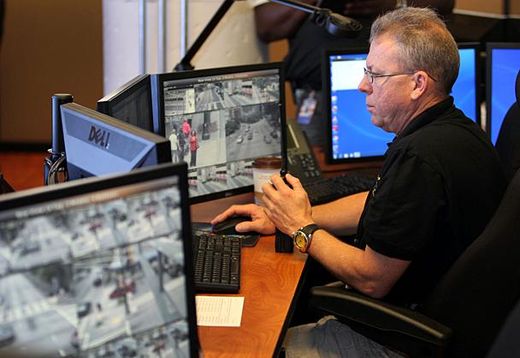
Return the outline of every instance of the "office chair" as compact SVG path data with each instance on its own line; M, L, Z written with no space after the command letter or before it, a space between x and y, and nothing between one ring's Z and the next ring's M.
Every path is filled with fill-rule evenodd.
M520 330L520 301L509 314L505 323L502 327L489 352L486 358L515 358L520 357L520 343L518 339L518 333Z
M500 130L495 147L498 153L508 179L510 179L512 176L520 166L520 86L520 71L519 71L516 78L516 85L515 89L516 97L516 101L512 105L505 116L502 124Z
M519 301L520 293L520 266L518 262L520 254L520 169L512 179L496 212L480 236L472 243L447 272L419 310L411 310L368 297L358 292L344 288L344 284L338 283L312 288L310 302L312 306L327 314L332 314L359 332L382 344L414 357L432 356L463 357L484 357L491 346L509 313Z

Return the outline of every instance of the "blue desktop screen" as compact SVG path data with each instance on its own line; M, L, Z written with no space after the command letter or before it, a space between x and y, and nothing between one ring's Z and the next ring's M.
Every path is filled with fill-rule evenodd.
M477 111L477 92L478 88L477 85L476 74L478 73L476 60L478 55L476 48L463 48L459 50L460 62L459 75L452 89L452 94L456 106L463 111L466 115L468 117L474 121L478 122L479 119Z
M490 48L488 51L488 59L490 65L488 69L488 86L490 86L490 91L488 91L488 123L490 127L491 140L494 145L496 143L501 126L505 116L512 104L516 101L515 92L515 82L517 74L520 68L520 47L518 48Z
M387 143L391 142L395 135L373 125L370 119L370 114L367 110L365 100L366 95L358 90L358 86L362 79L367 53L343 53L336 51L328 54L328 73L330 81L325 87L326 95L330 100L330 105L328 109L330 121L329 136L329 159L332 163L337 162L361 159L375 159L382 156L387 148ZM453 88L452 94L456 106L462 110L470 118L475 121L479 120L477 110L477 89L476 48L463 48L459 49L461 61L459 76Z

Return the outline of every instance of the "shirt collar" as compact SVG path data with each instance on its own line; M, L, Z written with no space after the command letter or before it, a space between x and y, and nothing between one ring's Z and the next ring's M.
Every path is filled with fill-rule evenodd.
M410 122L397 137L398 138L405 137L437 119L442 114L454 108L453 101L453 97L449 96L449 97L427 109L412 120Z
M397 135L394 141L404 137L418 130L424 126L432 122L438 118L441 114L453 109L454 105L453 97L449 96L449 97L442 101L427 109L416 117L404 128L402 132Z

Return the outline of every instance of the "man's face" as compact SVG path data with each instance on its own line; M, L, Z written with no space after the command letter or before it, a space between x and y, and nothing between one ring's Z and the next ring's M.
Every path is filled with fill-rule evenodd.
M371 121L374 125L383 129L388 132L399 133L409 121L412 109L412 105L410 95L415 86L412 74L404 73L401 61L396 50L396 45L394 40L386 35L382 35L374 40L371 44L369 53L366 62L366 69L376 76L365 75L359 85L359 90L366 94L366 101L367 109L371 115ZM391 75L387 77L377 77L377 74Z

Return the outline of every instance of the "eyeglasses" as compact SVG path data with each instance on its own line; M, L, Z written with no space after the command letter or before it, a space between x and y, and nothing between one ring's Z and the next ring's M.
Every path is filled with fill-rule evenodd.
M386 77L391 77L405 75L412 75L416 73L416 72L401 73L389 74L379 74L371 71L365 68L363 68L364 72L364 74L367 78L367 80L371 83L369 84L373 84L375 78ZM429 77L433 79L431 80L437 81L435 78L426 72Z

